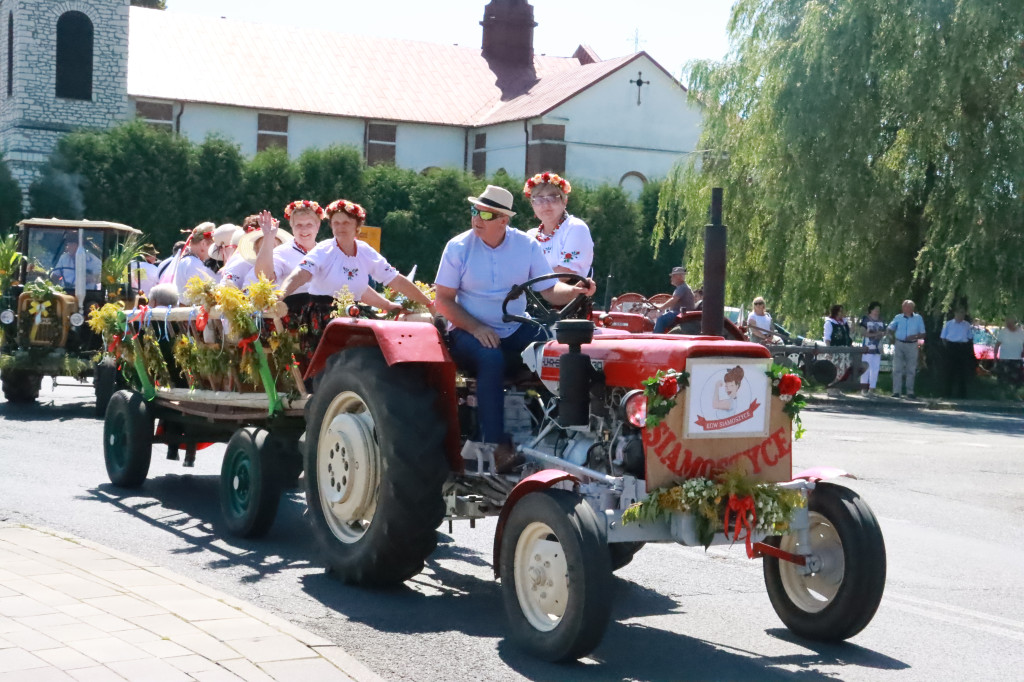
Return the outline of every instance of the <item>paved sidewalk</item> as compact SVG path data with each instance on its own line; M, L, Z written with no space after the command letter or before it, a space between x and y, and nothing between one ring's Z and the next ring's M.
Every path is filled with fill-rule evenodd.
M339 681L376 682L380 678L331 642L307 632L278 617L154 565L77 538L44 529L0 524L0 682L100 682L125 680L143 682L218 682L227 680L328 682Z

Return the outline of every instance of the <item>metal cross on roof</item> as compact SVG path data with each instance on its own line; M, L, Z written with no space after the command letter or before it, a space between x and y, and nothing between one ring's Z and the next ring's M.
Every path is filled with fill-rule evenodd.
M641 89L643 85L651 83L650 81L646 81L642 79L642 71L638 71L638 78L634 80L632 78L630 81L631 84L634 84L638 86L637 102L638 107L641 103Z

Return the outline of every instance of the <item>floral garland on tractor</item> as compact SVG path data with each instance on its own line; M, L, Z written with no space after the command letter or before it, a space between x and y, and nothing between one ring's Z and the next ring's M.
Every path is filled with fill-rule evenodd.
M651 521L670 517L674 513L688 513L693 515L698 537L707 549L717 532L723 531L737 542L741 537L745 540L748 556L753 556L752 535L758 531L771 535L787 533L794 512L806 505L806 499L799 491L785 489L776 484L755 481L738 469L718 473L712 477L694 477L675 485L654 490L643 500L632 505L622 513L623 524ZM676 406L679 393L689 386L689 373L671 369L659 371L642 382L646 399L645 429L656 428ZM799 391L803 383L799 375L779 364L772 364L766 373L771 381L772 393L785 403L783 409L795 422L794 438L800 438L804 432L799 416L800 410L806 406L806 399Z

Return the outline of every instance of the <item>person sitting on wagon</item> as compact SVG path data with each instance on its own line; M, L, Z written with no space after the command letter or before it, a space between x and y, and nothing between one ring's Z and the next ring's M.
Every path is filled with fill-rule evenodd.
M547 340L546 330L536 325L503 321L502 304L511 287L535 277L553 273L540 245L535 239L509 225L513 212L513 195L503 188L489 185L479 197L467 197L471 205L471 229L449 240L444 249L435 282L437 309L449 322L449 343L452 355L458 367L475 373L482 446L492 450L497 472L505 473L522 463L504 429L503 377L510 363L519 362L520 353L532 342ZM597 286L589 279L572 286L554 279L537 284L536 290L554 305L565 305L581 294L593 296ZM509 303L509 314L526 316L526 300L521 297Z
M177 260L161 277L160 283L165 283L168 279L177 289L180 296L185 290L186 285L192 277L198 276L205 279L216 280L217 276L203 264L208 257L213 241L213 231L216 226L211 222L204 222L192 229L190 236Z
M324 210L316 201L301 200L290 203L284 210L285 219L289 221L292 232L293 241L273 247L274 239L262 239L255 263L255 276L261 274L270 281L281 283L295 270L308 254L317 244L316 238L325 215L329 220L339 209L338 201L333 203ZM288 301L290 310L305 302L308 297L309 286L308 282L293 290ZM265 236L274 232L275 228L273 219L268 211L263 211L258 216L259 231Z
M209 257L204 264L217 276L223 268L232 257L237 247L238 242L235 238L245 234L241 227L228 223L218 226L213 232L213 242L209 252Z
M534 176L525 183L523 193L531 202L534 214L542 224L527 231L527 235L539 242L545 258L554 272L562 272L586 277L591 274L594 252L593 240L589 228L585 222L567 212L568 198L572 188L569 181L552 172L545 172Z
M340 199L327 206L333 238L319 243L305 255L284 281L282 288L284 297L288 297L307 284L311 302L315 305L330 304L335 294L347 287L354 300L392 312L400 311L401 305L386 300L368 285L371 278L433 311L433 302L411 281L397 272L380 253L367 243L358 239L359 231L367 215L363 207L347 200Z
M56 283L66 288L74 288L76 281L76 271L77 255L79 248L79 235L75 230L65 232L63 242L63 252L51 272L51 279ZM100 289L100 276L103 262L89 249L89 241L85 241L86 289Z

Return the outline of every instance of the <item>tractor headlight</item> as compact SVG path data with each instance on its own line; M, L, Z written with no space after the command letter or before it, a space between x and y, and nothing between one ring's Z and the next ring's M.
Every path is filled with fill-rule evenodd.
M81 326L84 322L84 317L81 313L77 312L70 315L69 320L71 325L75 327Z
M15 316L13 310L9 309L4 309L0 314L0 323L6 324L10 324L14 322Z

